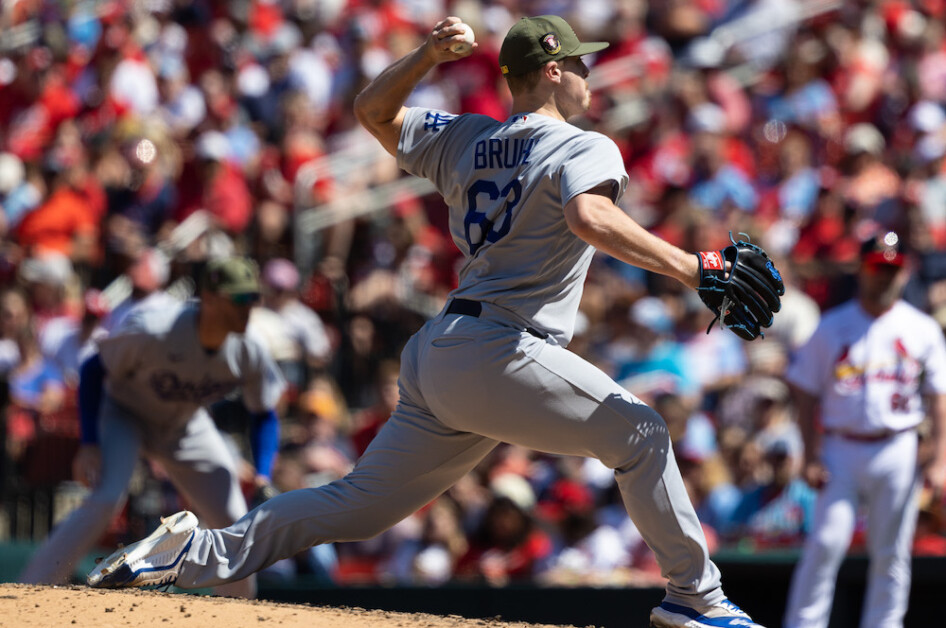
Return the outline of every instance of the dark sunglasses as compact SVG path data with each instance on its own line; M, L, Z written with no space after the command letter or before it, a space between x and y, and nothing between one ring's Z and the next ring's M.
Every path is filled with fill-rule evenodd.
M248 306L257 303L260 299L260 295L257 293L242 293L240 294L235 294L229 295L229 300L234 304L240 306Z

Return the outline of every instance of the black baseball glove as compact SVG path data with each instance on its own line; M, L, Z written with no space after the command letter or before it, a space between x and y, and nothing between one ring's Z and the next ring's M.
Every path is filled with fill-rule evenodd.
M739 241L719 251L698 252L700 267L700 282L698 293L702 301L716 316L708 328L707 333L717 321L745 340L751 340L764 335L762 329L771 326L775 314L781 307L780 296L784 295L784 285L780 274L762 248L750 243L748 239Z

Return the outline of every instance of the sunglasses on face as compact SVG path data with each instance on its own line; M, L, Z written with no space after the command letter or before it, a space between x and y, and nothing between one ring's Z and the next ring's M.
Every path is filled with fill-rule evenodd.
M259 293L245 293L241 294L237 294L229 295L229 300L234 304L240 306L251 306L259 301L260 297Z

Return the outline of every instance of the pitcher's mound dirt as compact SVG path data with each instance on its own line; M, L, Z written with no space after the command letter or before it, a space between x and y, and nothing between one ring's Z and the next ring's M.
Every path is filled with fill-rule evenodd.
M554 628L550 625L422 614L412 614L349 608L335 608L230 599L135 590L100 590L77 586L50 587L0 583L0 627L22 628L73 627L107 628L148 626L182 628L234 628L251 626L326 628Z

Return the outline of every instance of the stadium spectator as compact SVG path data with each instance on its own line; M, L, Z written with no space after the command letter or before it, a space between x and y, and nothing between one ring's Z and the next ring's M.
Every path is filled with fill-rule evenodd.
M454 576L458 562L467 553L469 542L461 525L459 506L448 497L439 497L420 513L423 519L421 531L417 538L409 539L399 545L391 558L390 563L386 568L394 580L400 584L432 586L442 585L450 581Z
M351 436L357 457L363 454L367 447L390 416L398 401L399 395L397 383L399 371L399 361L384 361L379 367L377 377L377 402L357 413L353 419L353 431Z
M64 254L50 251L23 260L18 269L19 277L24 284L37 332L42 334L43 328L48 321L61 316L72 315L67 298L67 290L74 277L73 265Z
M150 308L170 307L180 301L165 291L170 275L170 268L166 255L157 249L146 249L140 251L132 260L125 273L130 283L131 290L127 297L114 306L109 312L104 322L105 329L110 333L116 332L133 309L141 307Z
M540 572L552 551L551 540L537 525L530 511L535 503L535 496L516 482L497 491L483 516L480 526L471 539L469 549L460 559L456 569L458 578L480 582L493 586L503 586L512 582L527 580ZM506 476L506 480L517 476Z
M35 331L30 324L19 331L16 340L20 360L7 376L9 388L9 405L7 409L7 450L12 460L19 461L23 456L30 442L36 438L41 417L58 411L64 405L66 397L66 384L60 371L42 355Z
M299 300L300 275L294 263L286 259L277 258L268 261L262 269L262 305L277 315L280 325L289 338L291 351L277 360L288 382L298 390L306 387L309 373L316 372L324 368L331 358L332 345L326 329L316 313Z
M63 316L53 319L47 323L39 340L42 354L62 375L69 388L74 391L78 384L79 369L82 362L94 352L95 342L109 333L102 324L109 311L109 305L100 291L93 288L87 290L83 296L78 318Z
M32 312L26 296L20 289L8 287L0 295L0 375L6 378L9 372L19 364L21 358L17 341L21 334L31 323Z

